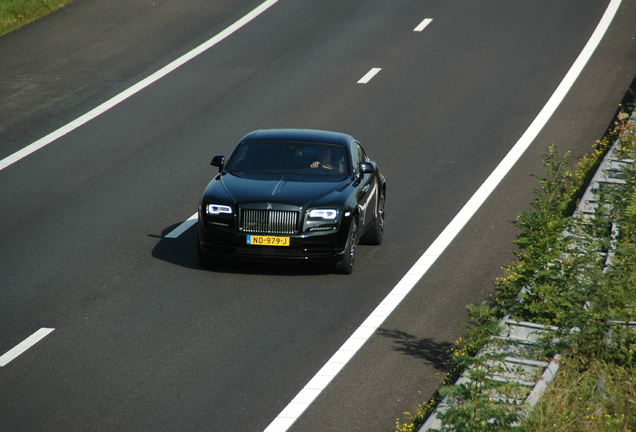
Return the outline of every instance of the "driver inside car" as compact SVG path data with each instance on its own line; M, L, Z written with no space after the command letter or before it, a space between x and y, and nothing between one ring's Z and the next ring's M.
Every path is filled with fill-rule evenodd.
M332 164L332 155L330 147L322 147L318 152L318 160L311 163L309 168L321 168L331 170L336 170L342 172L342 170L335 168Z

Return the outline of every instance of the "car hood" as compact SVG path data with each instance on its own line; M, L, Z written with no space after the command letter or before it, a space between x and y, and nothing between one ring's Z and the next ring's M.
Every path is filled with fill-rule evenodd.
M334 192L341 192L349 183L348 179L340 178L328 181L301 177L296 175L283 175L267 179L244 178L229 173L225 173L212 182L208 188L213 187L212 183L221 183L222 187L236 204L263 202L272 202L284 204L307 205Z

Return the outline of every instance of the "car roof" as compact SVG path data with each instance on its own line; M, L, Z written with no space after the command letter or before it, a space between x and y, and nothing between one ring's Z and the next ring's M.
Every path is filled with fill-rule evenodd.
M244 137L240 142L261 141L282 141L328 143L332 144L349 145L355 139L349 135L337 132L307 129L267 129L251 132Z

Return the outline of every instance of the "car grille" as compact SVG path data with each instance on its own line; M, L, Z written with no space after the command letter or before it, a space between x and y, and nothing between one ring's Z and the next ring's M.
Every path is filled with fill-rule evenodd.
M271 234L293 234L297 232L298 228L299 211L264 210L242 209L241 216L240 228L243 232Z

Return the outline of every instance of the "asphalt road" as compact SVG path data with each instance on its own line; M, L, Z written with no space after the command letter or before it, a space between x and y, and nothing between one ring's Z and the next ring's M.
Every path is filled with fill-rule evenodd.
M237 32L168 75L93 120L3 170L0 179L0 356L44 326L56 330L0 370L0 428L4 431L145 430L263 431L377 306L442 231L527 129L588 41L610 0L477 1L281 0ZM392 431L397 417L432 395L442 379L447 351L461 334L466 304L488 299L501 266L512 260L515 215L532 200L530 172L542 173L541 154L550 142L580 158L601 137L636 73L636 0L623 0L610 29L557 112L497 189L395 311L290 429L294 431ZM219 272L198 269L194 228L173 240L163 237L195 212L199 196L215 170L207 164L214 154L228 154L237 140L252 129L280 127L318 128L345 132L357 137L380 166L388 181L386 238L381 247L360 247L354 275L342 276L309 266L238 265ZM224 30L258 5L260 1L142 0L77 0L61 10L0 39L0 161L97 106ZM367 85L357 81L374 67L382 69ZM421 32L412 31L426 17L434 20Z

